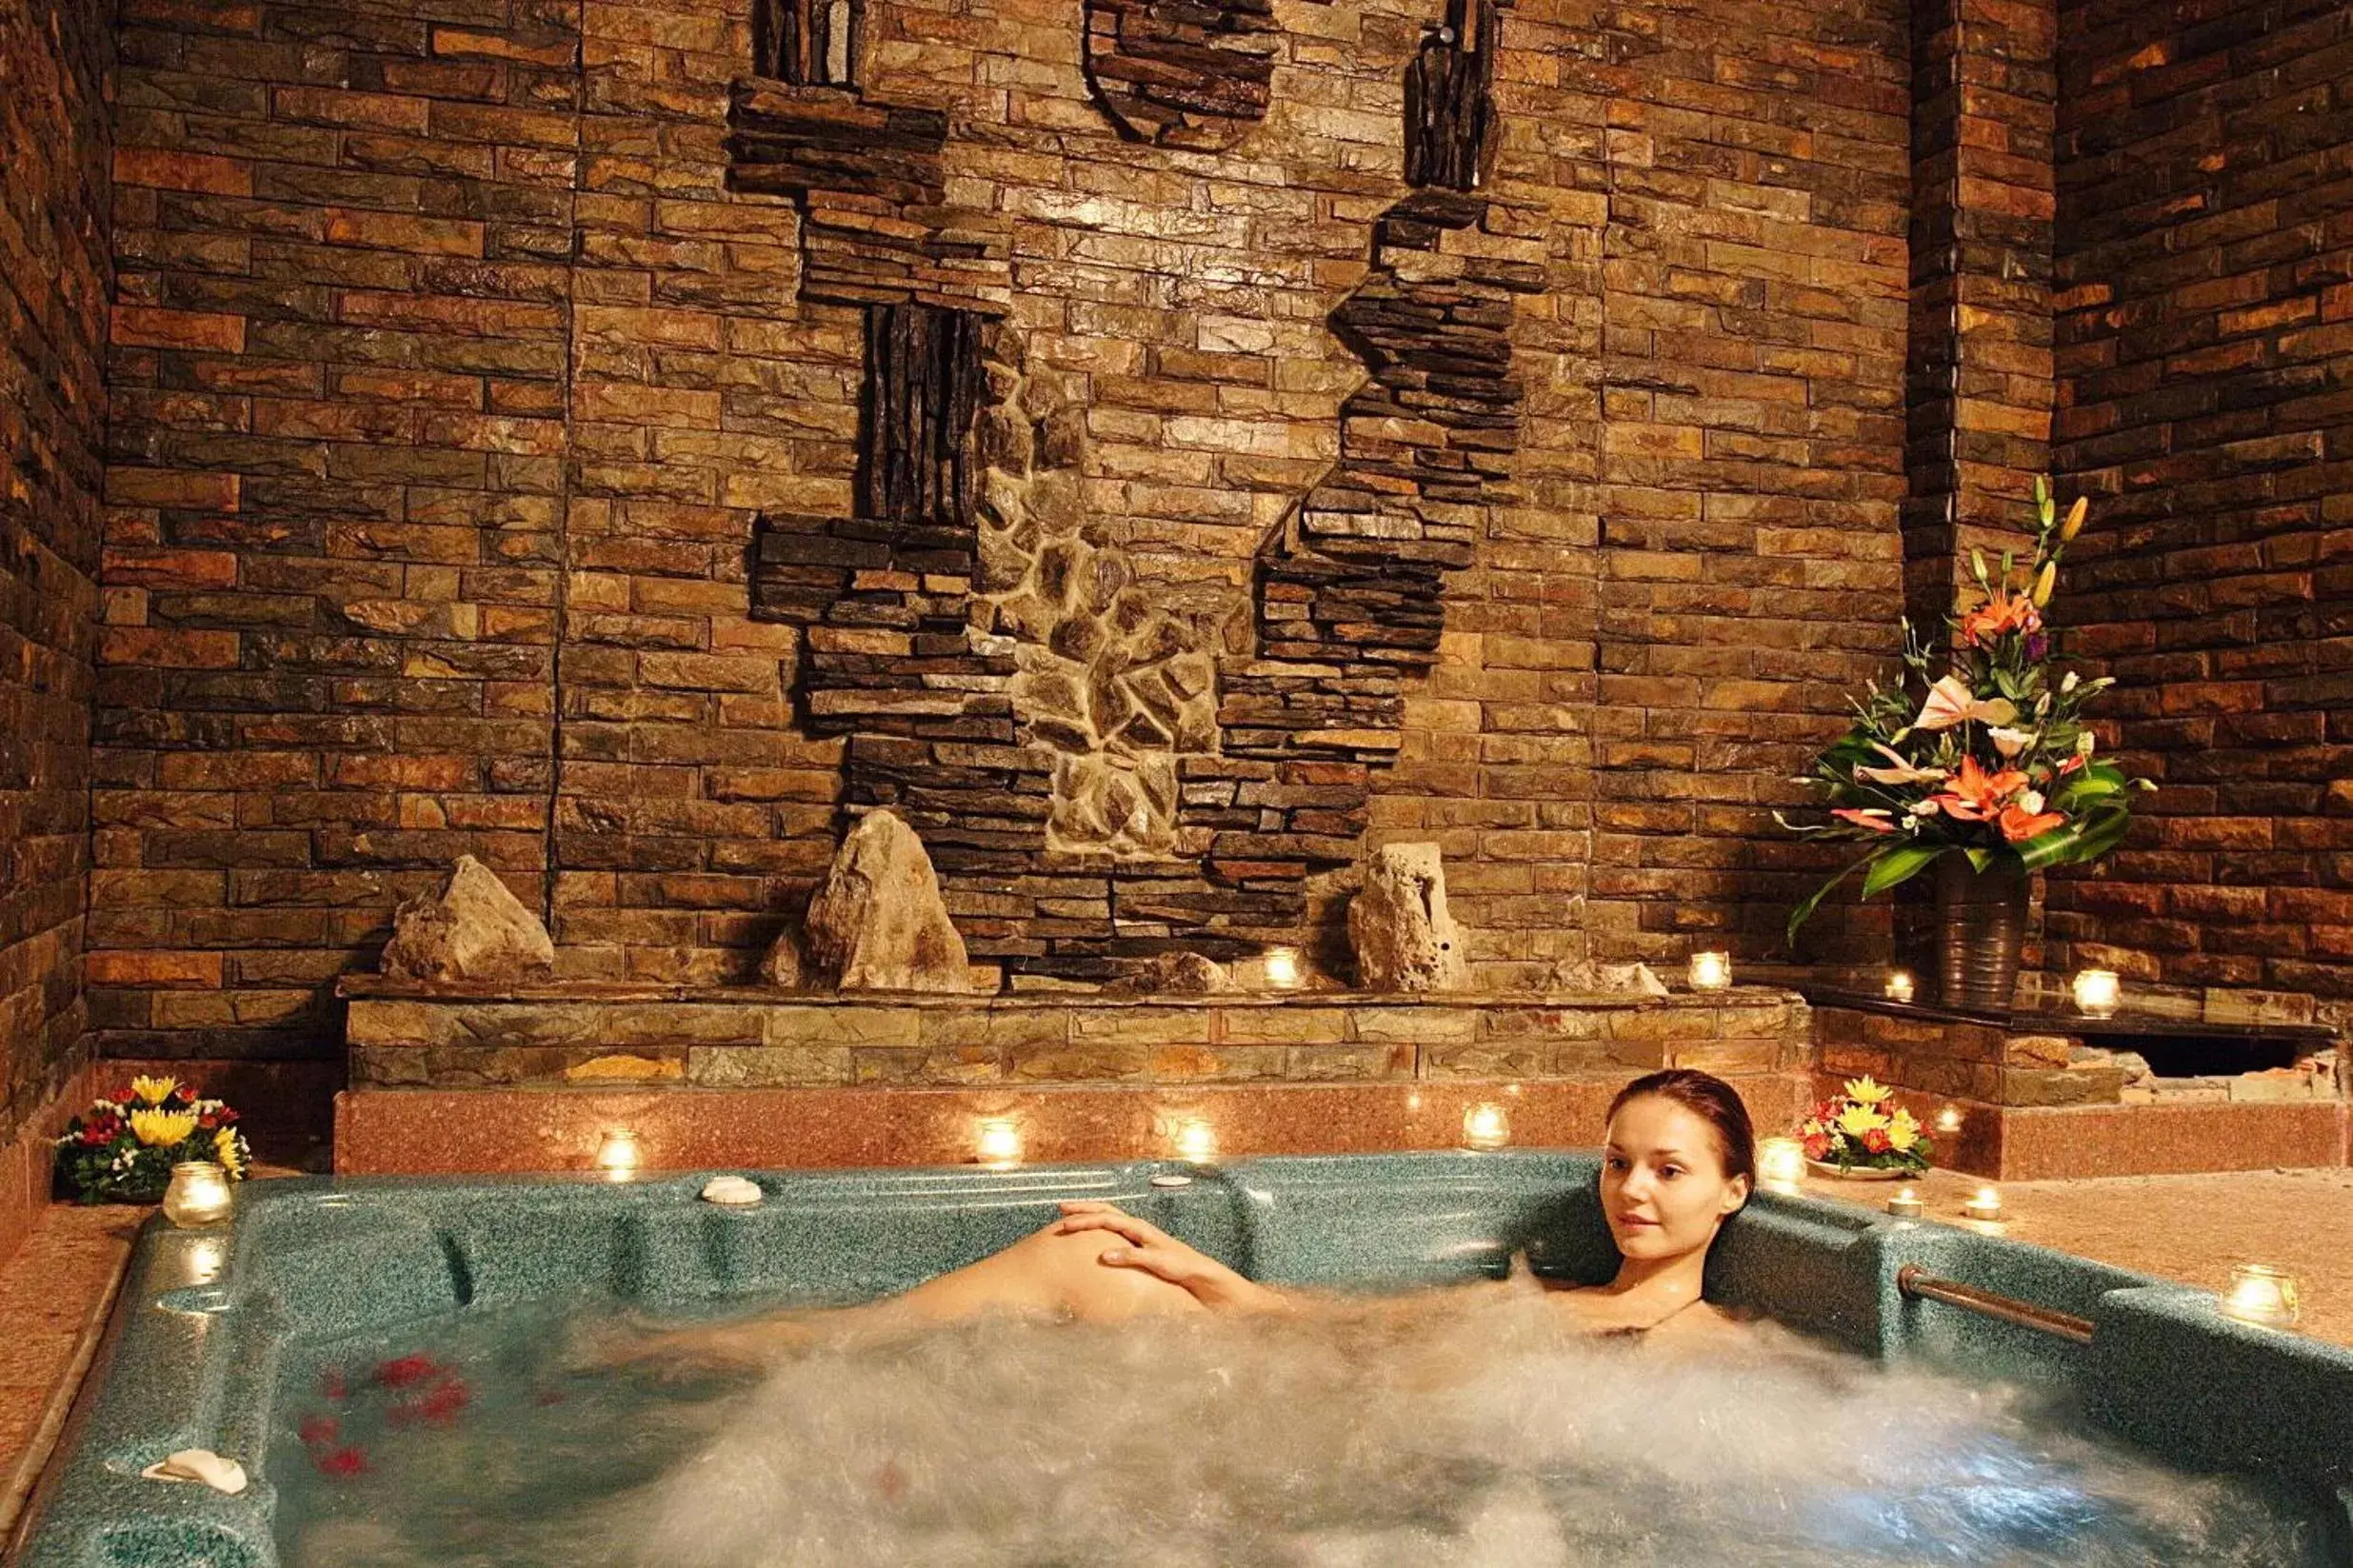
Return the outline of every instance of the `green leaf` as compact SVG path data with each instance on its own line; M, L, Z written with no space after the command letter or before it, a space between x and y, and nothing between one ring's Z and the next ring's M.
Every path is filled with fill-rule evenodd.
M2029 872L2056 865L2086 863L2107 853L2120 843L2130 825L2129 810L2120 803L2108 802L2092 807L2076 821L2035 837L2016 846L2021 859Z
M1978 847L1967 847L1963 851L1975 871L1983 873L1992 864L1995 858L1995 851Z
M1863 888L1863 897L1868 898L1905 882L1930 864L1950 845L1911 844L1893 847L1881 856L1866 875Z

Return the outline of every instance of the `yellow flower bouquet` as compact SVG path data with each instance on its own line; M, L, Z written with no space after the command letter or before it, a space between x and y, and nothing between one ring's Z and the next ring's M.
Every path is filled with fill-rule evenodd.
M82 1203L108 1201L152 1202L161 1200L174 1164L197 1160L220 1164L233 1181L248 1174L251 1152L237 1125L239 1114L219 1100L200 1099L171 1077L138 1077L113 1098L99 1100L57 1140L60 1182Z
M1908 1110L1891 1103L1893 1091L1867 1076L1845 1082L1842 1094L1818 1102L1800 1125L1800 1135L1806 1160L1845 1171L1924 1173L1929 1168L1932 1141Z

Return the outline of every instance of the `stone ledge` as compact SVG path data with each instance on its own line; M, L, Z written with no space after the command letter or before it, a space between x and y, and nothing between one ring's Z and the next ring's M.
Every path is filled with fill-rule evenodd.
M1613 1080L1673 1064L1743 1075L1801 1071L1808 1061L1811 1022L1805 1003L1791 993L1754 988L1703 996L1349 996L1327 993L1191 998L1068 996L798 995L770 989L554 983L506 987L358 979L345 982L349 1080L354 1087L452 1088L645 1084L738 1088L809 1086Z

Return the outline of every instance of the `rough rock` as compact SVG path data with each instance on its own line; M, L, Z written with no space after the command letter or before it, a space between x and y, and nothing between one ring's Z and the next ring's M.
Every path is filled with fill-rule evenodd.
M780 938L764 969L780 983L832 984L843 990L960 992L972 989L966 948L946 909L934 869L916 832L887 809L867 812L848 834L810 903L802 931Z
M1392 844L1378 848L1366 862L1362 888L1350 904L1346 923L1357 959L1360 986L1371 992L1420 992L1462 988L1466 977L1465 943L1447 909L1441 852L1435 844Z
M394 914L394 934L383 952L381 969L387 975L435 981L509 981L546 975L552 970L554 948L547 928L487 866L469 855L461 857L440 895L421 894L401 904Z
M1669 987L1644 963L1604 963L1588 960L1556 962L1545 977L1545 989L1551 992L1622 994L1662 997L1669 995Z
M1200 954L1186 951L1163 953L1106 988L1118 995L1203 995L1231 992L1237 988L1229 973L1221 965Z

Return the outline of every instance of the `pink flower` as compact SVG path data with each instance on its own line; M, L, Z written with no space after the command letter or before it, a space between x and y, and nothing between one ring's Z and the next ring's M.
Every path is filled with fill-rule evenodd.
M1850 808L1839 808L1832 811L1831 816L1879 833L1893 833L1898 830L1885 810L1878 808L1856 809Z

